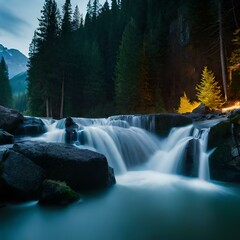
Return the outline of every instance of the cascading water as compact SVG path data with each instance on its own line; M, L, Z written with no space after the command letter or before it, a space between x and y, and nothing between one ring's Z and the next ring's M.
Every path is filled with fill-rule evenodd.
M208 158L210 154L211 153L207 152L207 146L209 130L211 130L208 128L204 128L200 130L198 135L197 136L199 140L200 145L199 160L199 168L198 175L200 179L205 180L209 180L210 178L209 165Z
M77 147L91 149L105 154L110 164L118 174L116 178L117 184L108 191L92 193L81 193L81 200L65 208L47 208L39 207L36 202L17 205L10 205L0 209L0 240L32 240L53 239L64 240L68 239L75 240L83 239L90 240L102 239L107 240L120 240L124 239L133 240L165 239L170 240L189 239L204 240L238 239L238 221L236 221L240 215L240 209L239 205L240 197L239 187L228 186L224 183L213 183L179 176L185 168L186 162L192 167L191 162L195 163L194 176L207 180L209 176L208 163L207 140L210 126L210 122L178 128L173 128L167 137L161 138L154 134L155 128L151 134L150 129L155 123L146 118L141 121L139 117L126 119L121 115L121 119L114 117L110 119L87 119L73 118L79 124ZM31 139L53 142L65 142L64 119L53 123L46 121L48 132L37 138ZM176 175L162 174L158 172L168 173Z
M162 172L172 174L177 174L181 164L186 146L191 139L190 135L192 130L192 126L188 126L186 127L180 128L176 128L172 129L172 130L167 138L163 140L160 148L151 158L148 164L147 165L150 169L154 169L160 172Z
M120 117L111 117L107 119L94 119L74 118L74 120L80 127L78 134L78 142L74 143L78 148L85 148L99 152L106 156L110 164L115 170L116 174L121 174L131 169L141 166L146 169L171 174L183 174L187 156L186 151L187 153L190 143L194 140L198 147L198 151L192 153L194 160L196 166L197 163L198 177L203 180L209 180L209 176L207 144L209 128L205 127L198 129L191 125L185 127L173 128L166 138L162 138L144 129L149 129L154 132L154 122L146 117L142 118L139 116L129 116L125 118L122 116ZM64 118L51 124L47 123L48 132L41 136L34 139L50 142L65 142Z

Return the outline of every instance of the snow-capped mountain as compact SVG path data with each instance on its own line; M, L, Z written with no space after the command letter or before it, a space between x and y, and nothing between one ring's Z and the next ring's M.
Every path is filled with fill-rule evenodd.
M15 49L9 49L0 44L0 60L2 57L3 56L8 66L9 76L9 78L11 78L16 75L20 73L24 72L27 70L27 66L28 58L22 53L19 50Z

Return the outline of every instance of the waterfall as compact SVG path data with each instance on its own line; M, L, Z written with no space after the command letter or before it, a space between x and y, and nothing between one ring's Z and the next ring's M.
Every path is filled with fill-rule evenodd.
M210 180L209 174L208 159L210 153L207 152L207 145L209 128L206 124L198 127L191 125L184 127L173 128L167 137L162 138L154 134L155 128L153 118L137 116L118 116L105 119L72 118L80 127L78 133L78 141L75 143L76 147L89 149L104 154L107 158L110 166L112 166L117 174L121 174L129 170L140 168L156 171L169 174L177 174L198 177L203 180ZM51 124L47 122L48 132L35 139L50 142L65 142L64 118Z
M210 178L209 165L208 158L210 154L210 153L207 152L208 134L210 130L209 128L204 128L199 131L200 134L199 139L200 145L199 162L199 173L198 175L200 179L205 180L209 180Z
M181 166L181 162L183 158L184 153L186 146L191 139L192 125L189 126L180 128L173 128L170 133L168 137L164 140L162 142L160 149L152 156L147 165L148 168L157 170L157 171L165 173L173 174L177 174L179 169Z

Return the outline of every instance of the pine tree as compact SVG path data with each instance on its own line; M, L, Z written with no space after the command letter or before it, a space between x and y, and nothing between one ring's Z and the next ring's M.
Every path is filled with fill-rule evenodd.
M8 68L5 61L3 57L2 58L0 64L0 105L2 105L6 107L11 107L12 105L12 92L9 81Z
M201 82L196 86L198 100L206 106L210 108L211 109L215 109L222 106L224 102L223 103L220 86L219 87L218 82L215 81L215 78L213 72L211 71L205 66L203 71L202 74Z
M56 4L55 0L45 0L44 6L42 12L41 10L42 15L39 21L39 26L32 42L31 51L28 74L29 88L29 105L31 114L35 115L59 117L59 113L58 109L59 105L59 99L60 85L58 81L58 62L55 60L59 57L57 56L59 29L60 24L59 21L59 11Z
M82 24L81 19L81 17L78 6L76 5L73 15L72 25L72 29L75 31L79 29Z
M83 92L84 110L84 115L90 117L90 116L95 117L104 116L103 108L106 103L105 90L104 79L104 75L103 60L97 43L95 42L91 44L86 44L88 45L84 48L87 50L85 57L87 61L85 68Z
M140 59L139 79L138 80L138 91L139 99L137 111L140 113L152 113L155 111L154 100L154 91L152 83L152 75L149 63L150 63L149 55L148 55L145 42L144 41L142 53Z
M65 37L68 37L68 34L71 32L72 28L72 11L71 4L70 0L66 0L64 5L63 8L63 15L61 31L61 35Z
M101 6L99 2L99 0L93 0L92 9L91 11L92 15L91 13L92 17L92 21L95 23L99 14Z
M232 41L236 46L239 46L232 52L230 60L230 65L231 65L230 67L232 71L236 70L240 68L240 29L237 29L234 34L235 37L234 38Z
M139 101L137 91L138 93L138 78L140 62L139 63L140 58L140 54L141 44L139 41L139 33L135 22L132 18L124 31L121 43L117 60L116 71L115 87L116 95L116 102L119 113L132 113L136 112L136 109Z
M66 113L67 112L69 111L63 108L67 97L69 102L70 100L70 91L66 91L68 90L70 85L71 85L71 72L70 68L72 60L71 54L72 34L71 35L72 29L72 11L71 4L70 0L66 0L64 5L63 8L63 15L61 31L60 38L60 44L61 54L60 58L61 72L61 95L60 110L59 117L63 119L64 113L64 109Z

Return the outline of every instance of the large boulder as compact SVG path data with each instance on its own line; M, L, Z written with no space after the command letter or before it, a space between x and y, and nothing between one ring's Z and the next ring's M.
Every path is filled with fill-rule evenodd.
M180 114L156 114L158 115L153 115L153 116L155 120L155 132L161 136L167 136L172 128L177 127L181 127L186 126L190 124L192 124L193 120L188 117Z
M237 125L240 125L240 109L235 109L237 110L234 110L229 114L228 119L233 123Z
M229 182L234 182L239 183L240 181L240 172L239 165L240 161L237 163L232 157L231 152L231 148L229 145L225 144L218 147L214 149L213 153L211 154L209 158L209 162L210 176L212 180L224 181ZM236 166L233 165L238 165L238 169Z
M5 131L1 129L0 130L0 145L8 144L12 144L14 140L14 136Z
M66 183L58 181L50 180L49 181L48 179L44 181L42 185L42 189L39 201L39 204L44 205L66 205L73 202L77 201L79 198L80 197L79 194L74 191L68 186L67 187Z
M232 143L232 125L230 121L226 120L224 121L222 121L215 125L211 127L209 132L208 139L208 148L209 150L216 147L227 144L231 145Z
M18 126L18 125L22 123L24 118L22 114L21 114L15 110L9 109L2 106L0 106L0 128L12 134L14 134L16 129Z
M35 199L38 197L41 185L45 177L44 171L37 165L25 156L21 154L11 150L6 150L3 156L2 167L2 173L1 175L4 182L8 187L7 195L6 197L11 199L12 197L14 200L23 199Z
M51 143L37 142L25 141L27 142L17 143L13 146L14 151L18 152L30 159L44 170L47 177L49 179L57 180L66 182L66 184L76 191L91 190L103 188L111 186L115 183L115 179L112 168L109 167L106 157L104 155L88 150L78 148L69 144L57 143Z
M47 132L47 130L46 126L42 120L38 118L30 117L24 117L24 119L23 123L20 124L16 130L15 134L17 135L24 136L33 136L42 134L46 132Z

